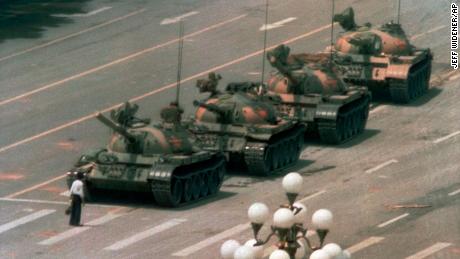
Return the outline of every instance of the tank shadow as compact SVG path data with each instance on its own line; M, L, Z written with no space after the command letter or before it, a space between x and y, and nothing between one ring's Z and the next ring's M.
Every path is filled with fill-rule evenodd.
M305 140L305 144L308 145L323 147L344 148L349 148L360 144L368 139L372 138L373 137L381 132L381 130L375 129L365 129L363 133L354 137L351 139L341 144L337 145L331 145L323 143L319 138L317 138L307 137Z
M431 87L425 95L421 96L415 100L404 106L413 107L418 107L423 105L429 102L437 96L442 92L442 89L440 88L435 87Z
M71 23L72 19L64 16L66 15L86 12L82 9L89 0L15 0L17 1L0 0L0 43L8 39L29 38L37 38L41 36L46 27L58 27L60 24Z
M249 183L254 183L266 181L272 181L284 176L286 174L290 172L299 170L300 169L308 166L313 163L315 162L311 160L299 159L299 161L295 164L286 168L283 170L275 172L273 175L268 176L264 176L252 175L248 173L246 169L242 168L236 168L234 167L230 169L228 169L228 175L232 176L242 176L247 177L252 179L253 180ZM238 185L239 186L230 186L233 187L244 187L246 186L242 186ZM225 187L225 182L224 185Z
M98 190L92 197L92 201L87 203L90 204L113 205L114 206L124 206L134 208L154 209L167 210L187 210L193 208L199 207L215 201L222 200L236 195L237 193L220 191L219 193L203 199L200 199L189 204L175 208L162 207L156 204L152 195L148 193L124 192L118 191L114 192L103 190Z
M400 104L393 102L390 95L388 91L380 90L374 90L372 91L373 95L372 102L375 103L375 102L384 104L388 105L399 106L405 106L416 107L421 106L433 99L443 91L439 88L435 87L431 87L425 94L419 97L407 104Z

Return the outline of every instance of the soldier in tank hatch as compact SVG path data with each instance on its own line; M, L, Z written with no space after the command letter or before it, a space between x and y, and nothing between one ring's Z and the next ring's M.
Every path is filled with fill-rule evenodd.
M219 82L222 78L220 74L216 74L212 72L208 74L208 79L201 79L197 80L196 86L199 88L200 93L208 92L210 93L210 97L214 97L220 94L221 93L217 90L217 86Z

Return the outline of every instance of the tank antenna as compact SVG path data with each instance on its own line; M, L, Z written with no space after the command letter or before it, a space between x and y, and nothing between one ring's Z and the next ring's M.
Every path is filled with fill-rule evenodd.
M263 85L264 79L265 68L266 48L267 42L268 20L268 16L269 0L266 0L265 3L265 18L264 37L264 42L262 60L262 66L261 81L261 85Z
M331 24L331 29L330 46L330 56L329 65L332 66L333 58L333 43L334 27L334 23L335 5L335 0L332 0L332 7Z
M401 4L401 0L398 0L398 13L397 20L397 24L400 24L400 12Z
M179 23L179 37L178 56L178 66L177 75L176 94L176 103L179 104L180 88L181 79L182 61L183 40L184 29L183 20L181 19Z

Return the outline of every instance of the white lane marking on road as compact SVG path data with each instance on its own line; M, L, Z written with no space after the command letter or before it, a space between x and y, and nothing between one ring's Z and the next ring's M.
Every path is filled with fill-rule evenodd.
M404 213L406 214L403 214L390 220L389 220L378 225L379 228L382 228L393 223L410 215L409 213Z
M137 242L169 229L181 224L187 221L186 219L172 219L160 225L154 227L123 240L121 240L108 247L104 248L104 250L110 250L114 251L122 249Z
M184 257L188 256L200 250L216 243L231 236L235 235L244 231L250 229L250 223L244 223L246 224L241 224L234 227L230 229L224 231L216 235L202 241L194 245L188 247L172 254L173 256Z
M0 233L3 233L9 230L19 226L30 222L48 215L55 212L57 210L45 209L44 209L23 217L10 222L2 225L0 225Z
M92 16L105 11L108 10L112 9L113 8L109 6L105 6L87 13L68 14L54 14L51 16L60 17L70 18L73 17L87 17Z
M435 144L437 144L444 141L448 140L450 138L455 137L455 136L460 134L460 131L455 131L457 132L454 132L448 135L437 139L432 142Z
M453 196L460 193L460 189L457 190L452 192L447 195L449 196Z
M443 249L452 245L451 243L443 243L439 242L413 255L405 258L406 259L420 259L425 258Z
M82 227L72 228L57 235L44 240L38 243L38 244L43 245L52 245L59 242L77 235L90 229L91 227L89 226L96 226L104 224L110 221L123 215L125 214L116 214L110 213L91 221L87 223Z
M367 239L350 247L345 250L347 250L352 254L364 249L368 247L378 243L385 239L384 237L371 237Z
M248 75L259 75L262 73L260 72L248 72Z
M390 160L385 162L381 164L369 169L365 171L366 174L370 174L379 170L389 165L394 163L398 163L398 160L394 159L392 159Z
M444 25L441 25L441 26L436 27L427 31L423 33L418 34L411 37L411 40L414 40L425 35L438 31L448 26Z
M376 107L369 112L370 114L374 114L379 112L387 108L389 106L387 105L380 105Z
M56 39L46 43L29 48L0 58L0 62L29 52L52 45L57 43L77 36L97 29L125 19L130 17L141 13L145 11L146 10L145 8L130 13L126 15L122 16L94 26L88 28Z
M175 39L168 41L134 53L124 57L105 64L100 66L98 66L80 73L66 78L43 86L28 92L0 101L0 107L11 102L18 100L54 87L62 85L68 82L88 75L118 64L135 58L139 56L163 47L170 45L179 41L176 37ZM182 38L185 39L190 38L208 31L222 26L226 24L230 23L247 16L247 13L239 16L213 25L192 33L186 35Z
M326 193L326 190L323 190L319 191L315 193L303 198L297 201L300 202L304 202L308 200L323 194Z
M273 245L271 246L270 246L265 249L264 248L263 258L264 258L268 257L271 253L277 249L278 248L274 245ZM306 236L308 238L312 237L312 236L316 235L316 231L310 230L308 230Z
M68 190L60 193L61 196L70 197L70 191Z
M0 198L0 201L18 202L31 203L44 204L63 205L69 205L69 202L44 200L31 199L27 199L7 198ZM123 208L122 206L112 205L97 204L91 203L93 204L85 204L85 206L95 207L114 208Z
M270 24L265 24L259 28L260 31L269 30L281 27L288 23L289 23L297 19L296 17L291 17L284 19L280 21Z
M24 193L40 188L43 186L47 185L51 183L61 179L67 176L65 175L61 175L57 177L56 177L39 184L33 186L20 191L14 193L6 196L3 198L13 198L18 196Z
M97 113L93 113L48 130L27 138L22 140L0 148L0 153L35 140L53 133L64 129L85 121L90 119L95 118ZM188 77L181 80L181 84L208 74L208 73L217 71L227 67L241 62L248 59L262 54L264 50L260 50L228 62L218 66L213 67L205 71L193 75ZM285 41L271 46L265 50L271 50L281 44L288 44L310 36L325 30L331 27L331 25L326 25L311 31L303 34L289 39ZM139 96L130 99L129 102L135 102L145 98L159 93L172 88L176 86L177 82L174 82L151 91ZM100 112L104 113L119 107L124 103L119 103L100 111ZM236 18L242 18L248 15L244 15Z
M183 18L189 17L200 13L196 11L192 11L176 17L171 18L167 18L163 20L162 20L160 24L163 25L173 24L179 22L179 21L185 19Z

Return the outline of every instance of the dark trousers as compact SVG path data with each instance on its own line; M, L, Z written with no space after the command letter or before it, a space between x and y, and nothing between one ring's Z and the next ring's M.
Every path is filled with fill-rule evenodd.
M79 226L80 225L82 205L82 200L80 196L78 195L72 194L71 197L71 212L70 216L69 225L75 226Z

